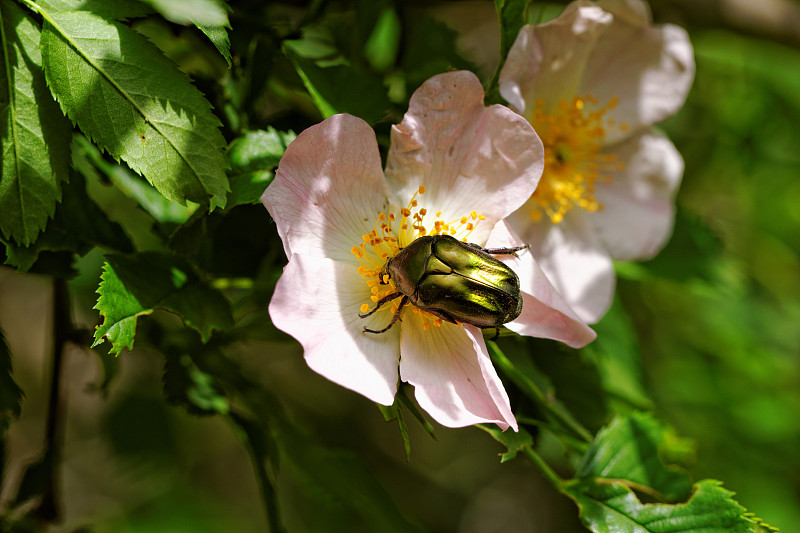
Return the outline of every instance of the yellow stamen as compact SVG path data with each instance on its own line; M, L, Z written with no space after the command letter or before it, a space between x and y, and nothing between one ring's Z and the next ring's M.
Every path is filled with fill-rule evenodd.
M596 98L590 95L581 98L576 96L569 102L561 100L553 111L544 111L544 101L538 99L531 121L545 147L545 169L531 203L531 218L535 221L540 221L546 216L555 224L560 223L566 214L576 206L590 212L600 211L602 206L595 197L595 184L599 181L608 183L611 179L610 172L623 169L624 165L618 161L616 155L601 153L603 142L609 129L615 126L614 120L605 116L607 112L618 105L618 99L613 96L605 106L600 107ZM626 131L629 125L623 123L618 126L619 130Z

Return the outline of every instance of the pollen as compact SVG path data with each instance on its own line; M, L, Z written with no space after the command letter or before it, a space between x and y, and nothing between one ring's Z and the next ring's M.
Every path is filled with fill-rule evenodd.
M366 314L375 309L377 303L387 296L395 294L399 291L388 273L384 269L388 261L417 238L428 235L450 235L465 242L469 242L469 236L486 217L475 210L471 210L468 214L449 221L442 218L442 211L433 211L421 205L420 197L425 194L425 186L420 186L405 207L393 212L377 212L372 230L361 235L361 242L350 249L358 264L356 271L369 288L368 302L362 303L359 309L361 314ZM442 327L443 320L413 305L405 305L402 315L412 314L425 332L432 327ZM399 306L386 304L375 312L388 322Z
M595 183L610 183L612 173L625 168L615 154L602 153L602 144L609 131L615 127L624 132L629 126L624 123L617 125L613 119L605 115L619 104L615 96L602 106L595 97L588 95L581 97L575 97L570 101L560 101L556 107L546 111L542 100L537 101L531 122L542 140L545 150L545 165L544 172L531 202L530 216L535 221L542 221L546 215L553 224L559 224L568 212L577 207L589 212L601 211L602 207L595 195Z

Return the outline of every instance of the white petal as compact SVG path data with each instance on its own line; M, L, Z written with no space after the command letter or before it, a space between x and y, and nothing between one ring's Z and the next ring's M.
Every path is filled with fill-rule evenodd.
M625 169L614 175L611 182L599 184L596 189L596 197L603 206L603 210L586 216L595 227L595 233L613 258L620 260L644 259L652 257L661 249L670 236L674 222L674 197L680 182L684 167L682 158L668 138L654 129L607 150L616 154L625 165Z
M596 338L596 334L569 306L564 298L555 288L536 262L532 253L528 250L518 251L516 256L502 255L495 256L515 271L519 277L523 300L522 314L512 322L504 325L509 329L523 335L557 340L576 348L584 346ZM487 243L487 248L510 248L518 246L521 240L504 220L494 227Z
M652 21L652 16L650 10L649 5L641 0L598 0L597 4L606 11L610 12L615 18L625 21L628 25L643 27L650 25Z
M616 17L601 39L597 41L577 95L593 94L603 106L613 98L618 98L618 105L606 115L622 127L607 128L605 143L611 144L671 116L683 105L694 76L695 67L692 48L688 35L682 28L672 25L649 26L641 25L641 21L627 9Z
M530 246L531 253L552 284L563 297L568 305L582 321L591 324L597 322L607 310L612 301L615 282L613 264L609 255L594 235L592 226L587 222L585 213L574 210L561 223L554 225L547 221L534 223L529 220L527 210L523 208L514 214L509 220L510 224Z
M380 312L364 320L358 317L360 305L369 301L369 289L352 264L294 253L279 280L269 307L270 317L277 328L291 335L301 343L307 363L311 369L337 384L357 392L380 404L392 405L396 391L400 345L400 330L393 328L382 334L365 333L362 328L380 329L387 314Z
M372 230L376 219L381 210L386 208L388 191L381 167L381 161L374 132L365 121L349 115L336 115L305 130L290 144L281 160L274 179L261 198L276 223L288 257L293 253L310 254L342 260L352 260L351 247L361 244L361 236Z
M401 123L392 129L392 144L387 158L386 175L398 204L405 205L421 184L427 189L418 202L430 212L423 224L431 223L437 210L445 220L459 219L474 210L487 218L470 237L470 242L483 243L494 223L519 207L533 193L543 169L543 146L532 127L521 117L507 108L498 105L487 108L483 105L483 88L475 75L464 70L435 76L424 83L412 96L408 111Z
M605 32L613 17L591 2L581 0L570 3L558 17L546 23L534 26L528 25L523 27L509 53L499 78L499 93L518 111L529 120L532 118L536 100L543 100L545 111L555 108L560 100L571 100L573 96L579 96L578 91L596 42Z
M511 409L508 397L492 365L480 330L472 326L462 326L446 323L439 327L432 327L426 331L419 327L411 328L404 324L402 338L400 371L401 379L415 386L415 395L421 407L442 425L449 427L461 427L479 423L495 423L504 430L510 426L516 431L517 425Z

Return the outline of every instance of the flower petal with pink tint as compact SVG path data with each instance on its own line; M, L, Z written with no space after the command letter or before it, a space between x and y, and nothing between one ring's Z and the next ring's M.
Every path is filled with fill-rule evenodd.
M425 82L412 96L408 112L401 123L393 128L391 148L387 157L386 176L398 204L404 205L421 184L426 188L424 203L442 212L445 219L457 219L477 209L488 220L474 231L470 241L478 243L484 242L493 224L519 207L533 193L543 168L543 146L528 122L505 107L499 106L484 107L482 86L475 75L465 70L438 75Z
M415 387L415 396L420 406L439 423L448 427L460 427L480 423L495 423L504 430L511 426L516 432L517 424L510 407L509 400L500 380L491 364L480 330L471 326L462 326L446 323L439 327L434 327L424 332L421 328L404 328L401 345L402 357L400 364L400 378Z
M335 115L305 130L290 144L280 162L275 178L260 198L275 221L288 258L293 253L309 254L352 262L351 247L360 243L362 235L372 229L377 213L386 208L388 190L381 166L381 161L374 132L365 121L349 115Z
M595 235L589 219L593 214L571 213L561 224L554 225L546 222L538 224L529 224L524 208L511 216L511 227L521 231L521 238L530 245L530 250L538 265L545 273L552 284L564 298L568 305L580 319L590 324L597 322L607 310L612 301L615 283L615 277L612 260Z
M497 259L508 265L518 274L523 300L522 313L512 322L505 324L505 327L519 334L561 341L574 348L582 347L596 339L596 333L570 307L566 300L556 289L536 262L533 254L528 250L523 250L514 255L496 255ZM512 248L518 246L521 241L504 220L494 227L487 243L487 248Z
M369 300L369 290L357 274L353 265L324 258L294 253L279 280L269 307L269 312L275 326L293 337L303 346L305 359L311 369L337 384L355 391L380 404L392 405L396 391L400 350L399 327L378 335L362 332L365 326L376 329L384 326L385 313L378 313L364 320L358 317L360 304Z
M647 259L656 254L670 237L674 221L674 198L683 173L683 160L670 140L662 134L653 130L637 136L611 148L625 166L623 170L614 175L611 182L597 188L596 195L604 209L593 214L593 223L597 237L613 257L620 260Z
M561 100L569 99L574 95L583 96L579 92L584 74L598 40L606 33L606 29L612 20L612 16L590 2L580 1L569 4L558 18L540 25L527 25L523 27L509 53L499 79L500 94L519 112L528 120L532 120L535 103L540 99L543 103L545 111L556 107Z
M683 105L694 76L694 62L692 48L686 31L674 25L646 26L632 26L625 17L616 17L601 40L598 38L577 95L591 94L603 105L616 98L617 105L606 115L625 127L608 129L604 144L611 144L669 117Z

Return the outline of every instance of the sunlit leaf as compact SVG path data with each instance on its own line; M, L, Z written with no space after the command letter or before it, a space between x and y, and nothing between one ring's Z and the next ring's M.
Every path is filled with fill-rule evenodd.
M170 21L180 24L194 24L220 27L228 25L228 18L225 4L220 0L183 0L179 1L169 0L141 0L150 5L157 11Z
M152 313L158 307L179 315L187 326L197 331L205 343L210 337L212 330L227 330L233 325L230 303L222 294L201 281L189 264L180 258L154 253L140 253L135 256L109 255L103 267L102 280L98 290L99 296L96 308L105 319L95 332L94 347L107 339L111 342L110 354L119 355L123 347L132 350L138 317Z
M583 458L576 476L583 479L606 478L631 482L642 489L667 501L676 501L685 500L689 495L692 485L687 475L682 469L664 465L664 458L676 455L669 449L677 447L687 449L680 440L660 422L651 415L644 413L634 413L629 416L615 418L610 424L599 431L592 445Z
M140 17L149 14L153 12L152 8L140 0L116 0L112 1L98 0L38 0L37 4L49 11L90 11L95 14L110 19L123 20L129 18Z
M607 533L611 531L622 533L758 533L768 531L759 521L748 515L743 507L733 499L733 493L721 487L721 483L715 480L705 480L696 484L691 498L685 504L648 504L640 502L629 488L620 483L586 480L568 485L563 491L576 501L580 509L580 517L585 526L595 533Z
M66 180L69 161L70 126L61 113L47 88L41 68L40 31L37 24L20 10L15 3L4 0L0 4L0 48L0 118L2 158L0 162L0 229L3 237L24 245L30 244L45 227L49 216L53 215L57 201L61 199L61 181Z
M122 24L108 21L87 12L46 12L41 42L45 75L49 85L64 111L90 139L143 175L166 197L182 203L188 200L223 208L226 202L227 180L225 175L224 140L219 130L220 122L210 111L210 104L179 70L148 40Z

